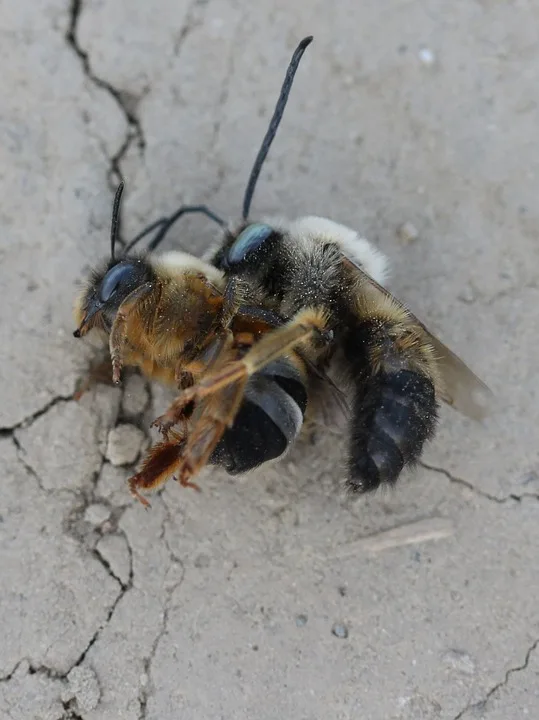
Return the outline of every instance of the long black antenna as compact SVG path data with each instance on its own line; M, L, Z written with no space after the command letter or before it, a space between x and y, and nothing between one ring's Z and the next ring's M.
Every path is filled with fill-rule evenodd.
M204 205L198 205L196 206L182 206L166 220L147 247L147 251L150 252L154 250L164 238L172 225L181 217L186 214L202 214L218 224L222 227L226 227L226 223L218 216L210 210Z
M124 188L124 184L122 180L117 188L114 200L112 215L111 230L110 238L111 240L111 258L113 262L115 259L115 246L117 239L120 220L120 207L121 199Z
M275 136L284 112L297 68L305 50L313 40L313 36L308 36L301 41L295 51L290 62L273 115L252 169L244 196L243 205L243 219L246 220L249 214L250 207L256 184L262 167Z
M169 219L168 217L163 217L151 223L134 238L130 241L123 251L124 255L127 255L132 248L141 240L157 228L163 226L167 224Z

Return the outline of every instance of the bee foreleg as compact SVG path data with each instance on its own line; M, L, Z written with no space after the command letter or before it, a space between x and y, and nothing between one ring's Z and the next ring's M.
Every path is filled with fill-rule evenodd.
M99 383L108 384L110 385L111 381L111 369L112 369L110 357L107 357L91 365L86 375L82 378L72 398L77 401L80 400L83 395L95 385Z
M127 320L130 313L132 312L139 300L146 296L154 289L154 285L148 282L137 288L129 294L121 304L118 310L112 326L109 341L110 354L112 363L112 379L115 384L119 384L121 371L123 364L123 354L127 339Z

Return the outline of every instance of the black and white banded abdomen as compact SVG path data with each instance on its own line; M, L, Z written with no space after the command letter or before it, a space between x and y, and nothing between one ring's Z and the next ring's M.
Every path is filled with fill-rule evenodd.
M210 459L211 464L222 466L227 472L233 475L249 471L266 462L277 458L284 454L300 433L303 424L307 401L307 390L301 374L289 360L280 359L271 363L251 377L246 387L243 402L232 426L226 430Z

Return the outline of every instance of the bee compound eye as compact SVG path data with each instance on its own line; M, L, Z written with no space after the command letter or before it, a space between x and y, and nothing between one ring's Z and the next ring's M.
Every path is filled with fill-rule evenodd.
M248 255L260 248L275 232L273 228L265 224L259 223L255 223L246 227L238 236L230 248L227 255L227 261L229 265L234 265L239 263L246 259Z
M134 273L134 269L131 265L123 264L118 264L110 269L105 276L101 284L99 292L100 299L103 303L108 301L118 288L120 284L124 284L133 278Z

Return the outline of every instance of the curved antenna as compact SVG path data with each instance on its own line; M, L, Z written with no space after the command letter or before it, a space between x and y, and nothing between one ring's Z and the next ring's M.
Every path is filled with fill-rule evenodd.
M115 247L118 235L120 220L120 207L121 199L124 188L124 182L122 181L117 188L114 200L113 206L110 237L111 245L111 258L113 262L115 259Z
M168 217L164 217L155 221L149 225L134 238L130 242L124 249L124 255L127 255L130 250L141 240L149 234L158 227L163 226L168 222L169 218Z
M210 210L204 205L198 205L194 206L182 206L168 218L154 238L147 246L147 251L150 252L154 250L162 241L172 225L181 217L186 214L192 214L199 213L204 215L215 222L222 227L226 227L226 223L218 216Z
M308 36L300 42L295 51L289 64L277 103L267 131L253 166L245 193L243 203L243 212L242 216L245 221L248 217L251 203L255 188L260 172L278 128L284 112L297 68L304 52L313 39L313 36Z

